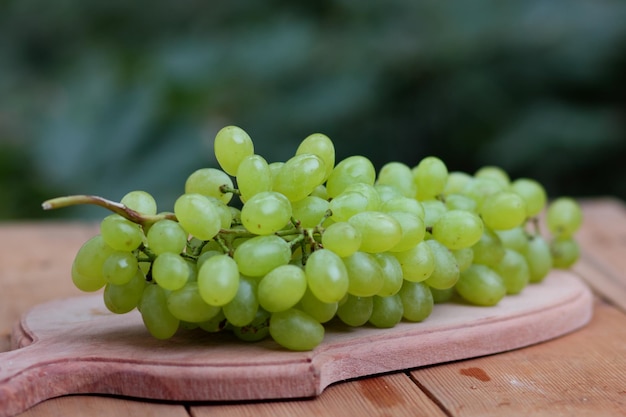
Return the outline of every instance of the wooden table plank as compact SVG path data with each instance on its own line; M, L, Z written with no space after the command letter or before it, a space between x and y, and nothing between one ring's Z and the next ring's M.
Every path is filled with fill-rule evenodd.
M367 378L339 383L328 387L318 398L289 401L254 402L246 403L205 405L191 407L191 416L196 417L290 417L297 416L302 417L335 416L339 417L352 416L381 416L442 417L447 415L417 387L405 373L397 373L374 378Z
M579 416L626 416L626 316L616 308L598 301L591 324L581 330L554 340L526 348L491 356L415 370L410 373L451 415L460 417L471 416Z

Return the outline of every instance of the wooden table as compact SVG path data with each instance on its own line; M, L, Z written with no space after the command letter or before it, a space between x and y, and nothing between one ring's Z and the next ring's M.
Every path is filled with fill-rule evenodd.
M84 416L157 415L161 417L178 416L325 416L554 416L626 416L626 207L622 202L608 198L584 201L585 223L578 236L583 252L582 260L573 268L589 285L596 295L593 320L583 329L551 341L501 354L338 383L330 386L316 399L236 403L168 403L104 396L67 396L46 401L25 412L22 416ZM8 351L11 327L20 316L34 305L53 299L83 294L74 288L69 276L71 262L79 246L97 231L96 225L77 222L0 223L0 351Z

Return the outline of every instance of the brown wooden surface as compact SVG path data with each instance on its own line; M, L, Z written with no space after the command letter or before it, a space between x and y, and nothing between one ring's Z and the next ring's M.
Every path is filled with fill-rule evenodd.
M78 415L241 416L245 415L274 416L358 415L501 416L554 416L563 415L626 416L626 210L621 202L609 199L585 201L585 224L578 236L583 250L583 258L574 269L597 293L594 316L590 324L581 330L551 341L500 354L334 384L315 399L234 403L167 403L95 396L69 396L46 401L25 412L26 416L71 416ZM73 256L81 244L96 231L95 226L76 223L24 223L0 225L0 349L9 350L8 335L15 321L30 308L45 301L82 294L72 286L68 273Z

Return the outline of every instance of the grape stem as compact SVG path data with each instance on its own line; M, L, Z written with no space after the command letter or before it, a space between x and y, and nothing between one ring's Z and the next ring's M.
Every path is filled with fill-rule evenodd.
M177 220L175 214L169 212L153 215L148 215L140 213L120 203L109 200L102 197L91 195L70 195L47 200L42 203L42 209L47 210L62 208L79 205L88 204L99 206L107 209L135 223L145 226L150 225L162 219Z

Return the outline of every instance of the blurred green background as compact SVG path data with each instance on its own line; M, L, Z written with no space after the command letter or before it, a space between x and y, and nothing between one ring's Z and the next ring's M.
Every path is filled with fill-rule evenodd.
M612 195L626 199L626 172L622 164L626 154L626 2L622 0L434 1L393 0L384 2L338 1L293 2L280 0L235 2L115 0L0 0L0 219L103 216L100 208L41 212L40 203L45 199L64 194L94 193L117 201L129 190L142 189L154 194L162 210L168 210L182 190L186 176L199 167L217 166L212 154L212 140L219 128L233 123L249 131L258 152L269 161L286 160L305 136L322 131L336 142L338 159L357 154L368 156L378 168L392 160L414 165L425 155L438 155L451 169L473 172L483 165L500 165L514 177L534 177L543 183L551 195Z

